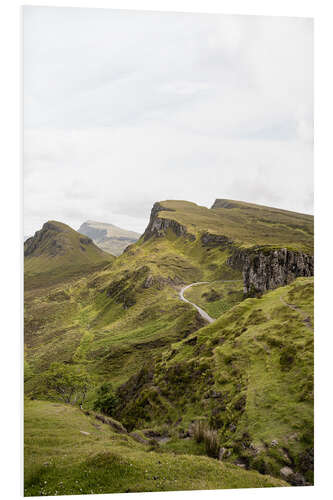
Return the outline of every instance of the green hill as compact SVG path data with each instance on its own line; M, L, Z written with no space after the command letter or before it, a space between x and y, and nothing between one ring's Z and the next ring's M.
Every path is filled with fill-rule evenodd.
M113 256L111 256L96 246L90 238L79 233L74 230L67 225L57 221L49 221L43 225L42 229L36 232L34 236L26 240L24 244L24 269L26 280L25 279L26 286L43 285L50 282L59 281L75 275L82 274L107 264L113 260Z
M261 472L278 476L283 467L291 467L311 483L313 479L313 278L299 278L293 284L271 291L260 299L247 299L229 310L210 325L198 330L179 342L171 345L156 362L154 368L147 366L144 383L140 385L135 377L118 390L123 404L118 416L126 426L141 428L155 426L177 426L180 435L185 435L193 421L203 420L209 428L218 429L220 444L224 448L227 461L242 463ZM300 485L304 480L299 476Z
M161 210L158 214L159 218L177 221L185 227L189 233L197 236L207 232L211 234L222 235L241 247L260 246L284 247L313 254L313 216L254 204L230 200L221 200L217 199L210 209L185 201L165 201L159 203Z
M313 298L313 217L282 210L225 200L217 200L211 210L182 200L155 203L145 234L116 259L98 249L90 239L59 223L46 223L41 233L26 242L25 273L25 392L28 397L53 400L57 397L45 384L45 374L54 361L85 371L92 381L83 406L93 408L101 383L110 382L118 398L113 416L129 429L161 436L168 428L168 441L163 446L163 453L206 454L202 438L197 444L193 437L194 427L202 425L205 433L215 439L224 462L232 464L238 463L238 472L245 468L288 479L291 484L311 484L313 471L313 404L312 400L313 356L312 306ZM201 281L209 282L189 289L184 296L207 311L216 321L209 326L193 306L180 300L179 293L182 286Z

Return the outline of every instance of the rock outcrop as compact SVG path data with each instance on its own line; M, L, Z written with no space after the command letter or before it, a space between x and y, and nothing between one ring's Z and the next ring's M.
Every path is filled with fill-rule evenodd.
M298 277L314 276L314 260L313 256L302 253L282 248L273 250L263 249L251 249L247 250L241 249L234 251L227 261L228 265L238 270L242 270L244 283L244 294L249 295L253 295L283 286L288 284Z
M202 234L201 239L202 245L206 247L221 247L225 248L234 246L233 245L233 241L223 235L218 235L206 232Z
M167 231L169 228L178 236L182 236L187 238L191 240L195 240L195 236L187 231L186 227L175 220L171 218L163 218L158 216L159 211L166 211L175 212L172 209L164 207L158 202L153 205L153 207L151 211L150 220L148 225L143 235L144 242L152 237L160 237L165 236Z

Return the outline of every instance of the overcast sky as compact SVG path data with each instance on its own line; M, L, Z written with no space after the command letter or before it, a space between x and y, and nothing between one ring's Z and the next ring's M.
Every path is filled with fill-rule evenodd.
M152 205L156 200L183 199L210 207L216 198L245 200L307 213L313 211L313 24L311 19L200 14L155 13L94 9L24 7L24 162L25 234L31 235L50 219L63 221L76 229L87 219L112 223L141 233L146 227Z

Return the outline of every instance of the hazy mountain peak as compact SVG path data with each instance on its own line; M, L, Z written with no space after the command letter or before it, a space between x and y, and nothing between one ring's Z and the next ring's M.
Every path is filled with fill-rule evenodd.
M88 220L81 225L78 231L88 236L102 249L115 255L120 255L127 246L135 242L139 239L140 235L139 233L121 228L113 224L100 222L91 220Z

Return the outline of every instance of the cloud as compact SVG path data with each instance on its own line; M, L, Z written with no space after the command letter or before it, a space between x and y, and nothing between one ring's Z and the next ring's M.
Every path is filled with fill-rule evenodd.
M312 22L308 19L136 12L93 9L75 9L28 7L24 9L25 215L26 232L34 232L47 218L59 219L77 227L86 219L99 219L140 231L146 227L152 202L163 199L187 199L210 207L216 197L242 199L307 212L312 211L312 145L313 141L312 90Z

